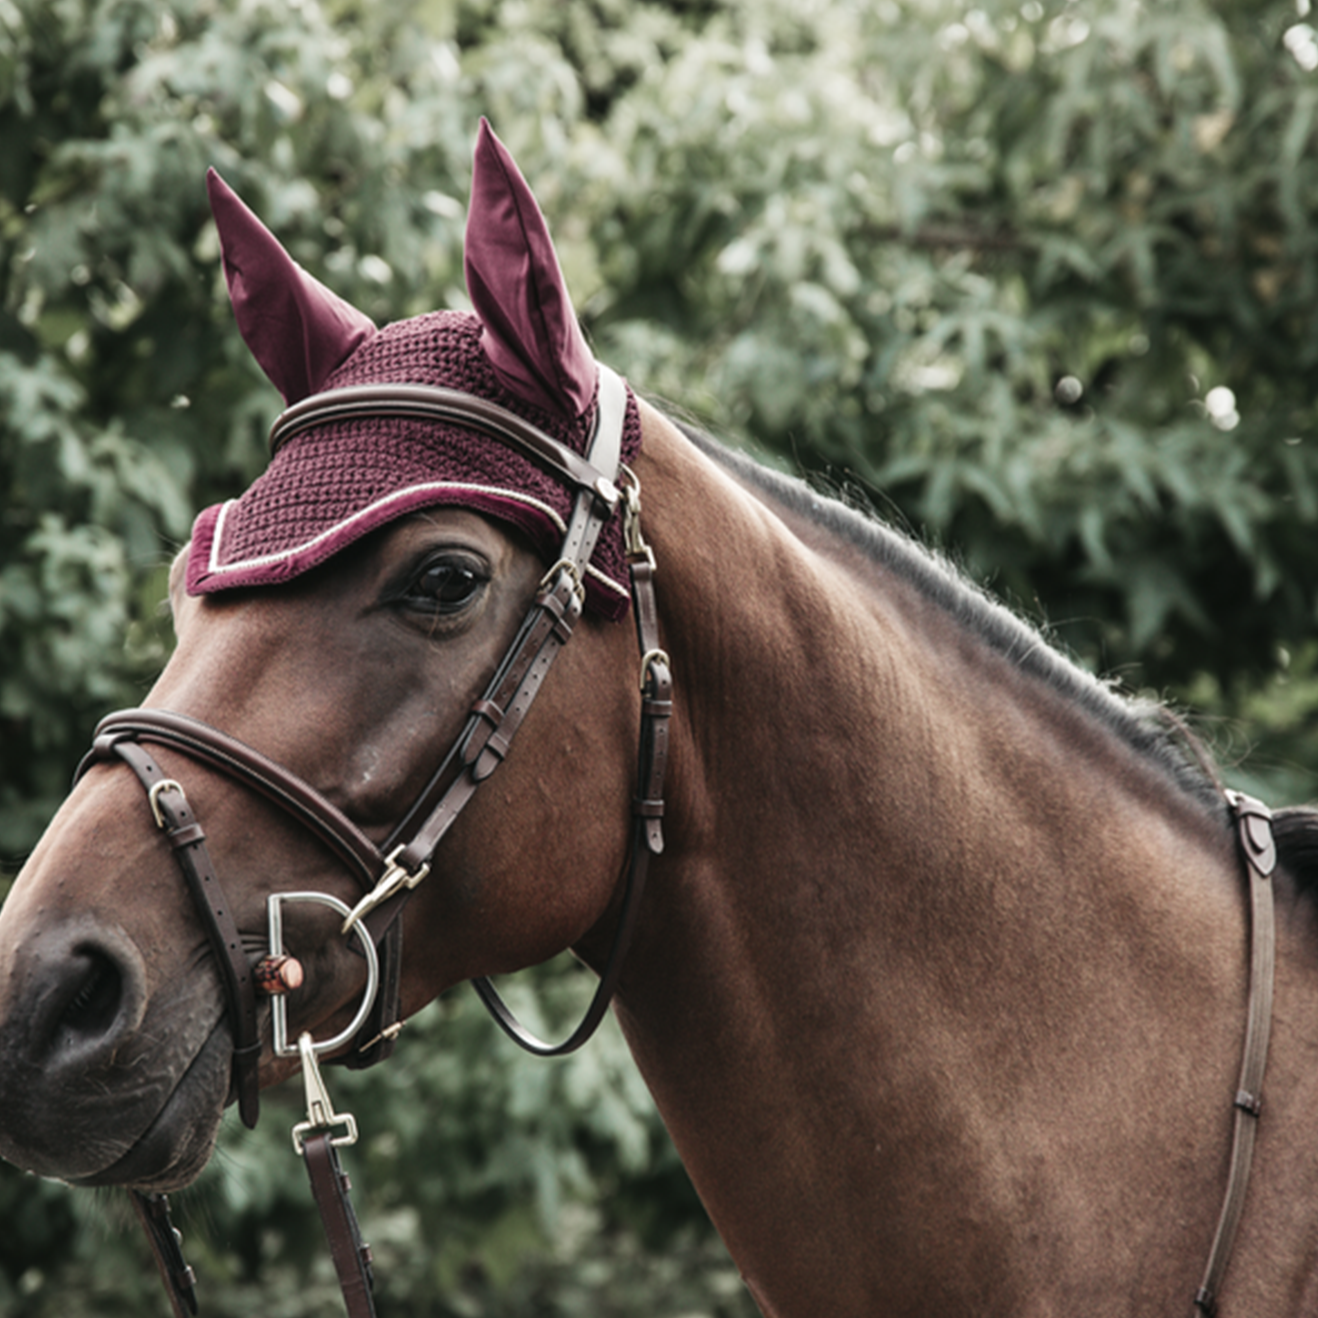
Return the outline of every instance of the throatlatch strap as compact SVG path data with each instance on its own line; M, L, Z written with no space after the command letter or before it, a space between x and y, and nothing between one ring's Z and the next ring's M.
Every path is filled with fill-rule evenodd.
M652 556L639 540L641 547L631 559L633 607L641 656L642 707L630 853L617 925L609 955L592 999L581 1021L563 1041L550 1045L521 1026L487 977L474 978L472 984L500 1028L523 1049L541 1057L559 1057L580 1048L597 1029L611 1001L633 935L652 856L662 853L663 790L668 756L668 730L672 709L672 681L668 657L659 645L658 618L654 592Z
M1226 1193L1203 1279L1194 1299L1196 1313L1214 1315L1220 1286L1224 1278L1245 1202L1261 1105L1261 1088L1267 1058L1273 998L1275 959L1275 912L1271 876L1277 862L1271 824L1272 814L1266 805L1241 793L1227 792L1227 800L1236 823L1239 848L1244 859L1251 904L1251 963L1247 1027L1238 1089L1234 1101L1235 1119L1231 1159Z

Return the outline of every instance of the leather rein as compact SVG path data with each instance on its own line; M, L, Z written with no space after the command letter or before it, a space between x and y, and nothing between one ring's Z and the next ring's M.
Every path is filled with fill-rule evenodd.
M358 939L369 964L368 983L357 1018L345 1034L317 1043L304 1033L295 1048L286 1047L286 1010L281 996L272 998L276 1052L301 1056L309 1118L294 1129L294 1146L305 1160L350 1318L374 1318L369 1247L362 1242L336 1149L357 1136L352 1116L334 1112L320 1077L317 1055L350 1043L342 1064L359 1069L389 1057L401 1026L402 913L413 890L429 873L435 852L478 786L497 770L558 653L570 638L584 608L584 578L600 532L613 515L622 515L640 660L641 718L629 854L620 883L619 911L613 942L593 997L578 1025L560 1043L546 1043L521 1026L488 979L472 981L500 1027L526 1051L555 1057L576 1050L594 1033L607 1011L635 925L651 857L663 851L662 816L673 686L668 657L659 644L653 553L640 532L640 484L620 460L627 391L620 378L601 364L595 428L584 458L512 413L476 396L422 385L372 386L327 391L297 403L278 418L270 436L272 449L301 429L353 416L411 416L464 425L522 451L577 491L557 561L549 570L505 655L431 779L382 845L377 846L346 815L300 777L230 736L190 717L158 709L121 710L101 720L77 778L95 763L126 763L145 789L154 821L167 837L214 951L233 1039L232 1089L244 1124L254 1128L259 1115L260 993L283 993L253 966L183 787L162 769L147 746L160 744L216 770L270 799L325 843L358 881L364 894L352 909L323 893L277 893L270 898L270 961L281 953L279 911L282 901L315 901L333 906L344 916L342 932ZM195 1278L182 1256L165 1195L132 1193L177 1318L196 1311Z

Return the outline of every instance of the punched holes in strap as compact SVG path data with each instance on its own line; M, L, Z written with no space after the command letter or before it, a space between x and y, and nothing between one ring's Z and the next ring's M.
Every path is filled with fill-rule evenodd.
M136 1213L147 1237L157 1267L162 1279L175 1318L185 1318L198 1312L195 1272L187 1263L182 1252L182 1235L172 1223L168 1198L163 1194L131 1191L130 1196Z
M666 775L669 721L672 713L672 683L667 654L655 648L642 658L642 719L637 790L632 812L644 822L643 836L647 850L654 855L661 854L664 846L661 820L664 814L664 783Z
M511 661L493 690L473 704L471 713L475 723L463 744L462 760L476 783L490 776L506 756L513 738L539 690L559 649L570 639L582 609L570 572L564 571L555 575L547 590L541 591L533 608L538 615L513 649Z

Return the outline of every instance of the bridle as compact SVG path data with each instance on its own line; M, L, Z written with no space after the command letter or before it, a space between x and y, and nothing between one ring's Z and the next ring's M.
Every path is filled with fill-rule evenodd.
M522 1047L541 1056L559 1056L581 1047L606 1014L634 928L651 857L662 852L663 793L673 689L668 657L660 646L654 588L655 559L640 530L640 483L620 459L627 391L619 377L601 364L595 427L584 458L510 411L472 394L421 385L358 386L315 394L284 411L271 430L271 450L308 427L356 417L404 416L466 426L524 453L575 491L557 562L547 571L521 625L450 749L418 797L379 847L314 787L256 750L205 723L161 709L133 709L110 714L99 724L78 778L94 763L126 763L145 789L153 818L170 843L214 952L233 1038L232 1086L244 1124L255 1126L259 1113L257 1068L262 1050L256 975L184 788L161 768L148 747L159 744L214 769L274 802L328 846L358 881L363 895L353 908L324 892L274 893L267 902L269 956L282 955L282 906L297 901L329 905L343 917L342 932L358 944L367 966L367 986L352 1024L331 1039L288 1044L285 1003L278 994L271 999L275 1048L281 1055L301 1057L309 1117L294 1130L294 1145L306 1161L350 1318L374 1315L369 1250L362 1242L335 1150L356 1136L352 1117L334 1112L320 1075L317 1056L348 1047L342 1064L359 1069L389 1057L401 1025L402 913L414 888L428 875L437 848L479 786L499 767L559 651L569 640L585 606L585 574L600 533L614 515L622 517L640 656L641 718L629 854L622 877L614 938L595 992L580 1022L562 1042L546 1043L521 1026L487 979L473 982L498 1024ZM133 1193L176 1315L196 1312L194 1279L180 1252L165 1195Z
M569 639L583 609L585 570L603 525L622 508L641 665L642 709L632 833L613 944L593 998L578 1026L559 1044L544 1043L519 1024L487 979L472 981L498 1023L519 1045L541 1056L563 1055L586 1042L606 1013L633 930L651 856L662 852L663 787L673 690L668 658L660 647L653 586L654 558L640 531L639 485L619 459L626 386L601 365L596 427L585 459L514 414L470 394L418 385L366 386L316 394L282 413L271 433L272 448L309 426L352 417L410 416L469 426L530 455L576 489L575 501L557 562L545 576L521 627L453 745L414 804L379 848L315 788L250 747L199 721L155 708L123 711L104 718L78 776L94 762L123 761L145 788L153 816L172 846L217 957L234 1041L233 1084L243 1122L254 1127L258 1114L257 1066L262 1048L253 970L182 786L163 772L145 744L161 744L206 764L273 800L323 841L357 877L364 895L353 908L324 893L274 893L268 903L270 954L282 953L281 905L298 900L330 905L344 917L342 933L356 937L368 966L367 988L351 1027L319 1044L304 1032L293 1049L287 1042L284 1003L273 999L275 1045L282 1055L301 1057L309 1117L294 1129L294 1144L306 1163L350 1318L374 1318L370 1253L359 1232L336 1150L357 1137L353 1117L333 1111L316 1056L349 1045L345 1066L366 1067L390 1055L401 1024L401 913L412 891L428 875L435 851L477 787L497 769L559 650ZM1201 1285L1192 1300L1197 1315L1213 1315L1243 1210L1259 1117L1271 1019L1275 955L1275 920L1271 878L1277 859L1269 809L1238 791L1226 793L1249 886L1251 935L1249 1003L1227 1187ZM135 1201L177 1318L196 1311L195 1288L163 1195L134 1192Z

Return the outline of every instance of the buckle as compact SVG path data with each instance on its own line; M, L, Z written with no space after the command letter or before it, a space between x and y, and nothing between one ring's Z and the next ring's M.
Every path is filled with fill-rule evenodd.
M553 592L557 588L561 574L566 573L570 579L571 590L579 605L584 607L585 595L585 588L580 567L570 559L561 558L545 574L538 587L538 595L543 597Z
M345 919L340 932L348 934L365 915L403 889L414 889L430 872L429 862L423 863L413 874L399 864L397 858L406 849L404 844L399 844L386 858L385 869L375 887L360 899L350 911L344 906Z
M148 801L157 827L162 830L167 829L168 825L159 801L160 796L168 791L177 792L186 801L186 797L182 787L176 780L166 778L155 782L150 788L148 794Z

